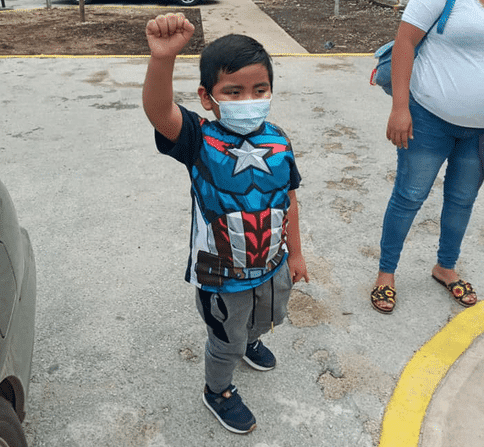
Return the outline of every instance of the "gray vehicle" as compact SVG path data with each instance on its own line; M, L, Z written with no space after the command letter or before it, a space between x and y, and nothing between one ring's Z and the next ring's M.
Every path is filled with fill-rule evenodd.
M189 7L190 6L195 6L201 4L205 0L171 0L170 3L176 4L176 5ZM93 3L93 0L84 0L84 3L87 4ZM79 0L74 0L75 4L79 4ZM163 4L163 5L167 6L164 4Z
M35 308L36 296L36 272L34 256L27 231L19 226L16 211L11 198L4 184L0 181L0 447L28 447L21 424L25 417L27 399L30 379L34 337Z

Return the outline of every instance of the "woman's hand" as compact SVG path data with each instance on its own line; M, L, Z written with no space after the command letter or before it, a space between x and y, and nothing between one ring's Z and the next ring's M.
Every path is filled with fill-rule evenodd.
M396 146L401 148L408 149L408 140L413 138L412 118L408 107L403 107L400 109L392 109L389 118L387 126L386 137Z
M411 24L402 21L399 27L392 53L392 110L388 122L386 136L392 143L398 147L408 149L408 140L413 139L413 131L412 120L409 108L409 89L413 66L415 51L416 47L425 35L424 31Z

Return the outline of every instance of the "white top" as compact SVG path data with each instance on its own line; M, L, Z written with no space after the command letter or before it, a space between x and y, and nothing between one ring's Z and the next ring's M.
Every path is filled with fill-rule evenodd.
M431 30L421 48L415 61L410 85L410 89L417 102L429 111L448 122L461 126L475 128L484 128L484 5L478 0L456 0L452 11L442 34L437 34L437 25ZM402 20L427 32L443 11L445 0L410 0L403 14Z

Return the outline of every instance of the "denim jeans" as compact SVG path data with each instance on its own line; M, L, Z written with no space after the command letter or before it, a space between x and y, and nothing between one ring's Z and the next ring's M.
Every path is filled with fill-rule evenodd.
M439 248L437 254L437 262L444 268L453 269L459 256L461 243L469 221L474 203L481 185L483 168L479 152L479 137L484 133L484 129L467 128L451 124L437 117L415 102L412 97L410 101L410 110L412 117L414 139L408 141L408 149L397 148L398 157L396 178L393 191L384 217L381 243L380 272L395 273L404 242L415 216L428 196L438 173L444 162L448 161L444 182L443 205L441 217Z

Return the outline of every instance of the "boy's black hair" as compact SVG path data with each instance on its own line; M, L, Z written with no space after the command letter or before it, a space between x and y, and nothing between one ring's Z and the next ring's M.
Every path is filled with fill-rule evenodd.
M255 64L261 64L268 69L270 85L272 91L273 79L273 70L270 56L260 43L256 40L248 36L237 34L230 34L217 39L204 48L201 54L200 63L200 70L201 78L200 83L210 95L214 86L218 81L219 73L221 72L229 74L233 73L247 66Z

